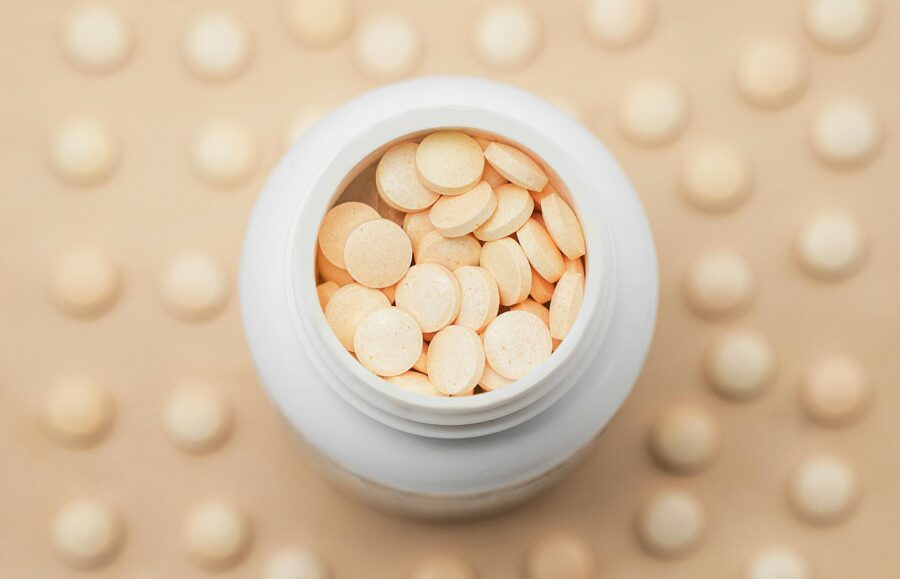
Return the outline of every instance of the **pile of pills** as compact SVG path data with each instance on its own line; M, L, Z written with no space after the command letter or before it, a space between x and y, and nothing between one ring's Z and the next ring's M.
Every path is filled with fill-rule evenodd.
M583 300L585 240L579 220L536 161L517 147L448 129L390 146L378 162L374 177L379 209L358 201L338 203L325 215L319 231L317 260L318 296L334 336L370 371L402 389L434 396L460 396L495 390L522 378L548 359L573 326Z

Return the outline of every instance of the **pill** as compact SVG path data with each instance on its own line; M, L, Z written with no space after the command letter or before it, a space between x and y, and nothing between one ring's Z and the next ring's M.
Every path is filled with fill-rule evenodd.
M109 178L119 161L119 145L110 129L99 121L88 117L75 117L66 121L55 129L49 140L49 160L52 168L58 176L71 184L79 186L96 186Z
M805 56L796 45L789 41L778 37L763 37L753 41L746 46L739 55L736 70L736 82L741 95L752 104L764 107L776 107L785 105L796 99L805 87L808 79L808 66Z
M472 234L454 238L445 238L436 231L431 231L421 238L415 257L416 264L432 263L439 264L452 271L461 266L468 265L479 265L482 252L482 246Z
M662 558L674 558L686 554L698 545L704 534L706 517L703 507L693 494L680 490L666 490L658 493L645 502L639 510L636 527L641 544L650 553Z
M660 146L673 140L684 128L688 119L688 102L682 90L675 84L662 80L642 80L628 88L616 112L619 128L627 138L636 144L647 146Z
M344 260L347 270L356 281L368 287L383 288L397 283L405 274L409 268L412 258L412 249L410 241L400 226L388 219L375 219L359 224L347 238L344 250Z
M482 248L480 260L480 266L487 270L494 278L497 283L500 295L500 305L509 306L520 302L527 298L531 290L532 282L532 269L523 250L515 240L508 237L486 242Z
M414 253L418 251L418 247L421 240L429 233L435 230L430 218L430 212L426 210L421 212L411 213L407 213L404 217L402 227L410 240Z
M590 37L602 46L613 48L620 48L635 44L646 35L654 20L654 3L650 0L588 0L584 5L583 18Z
M460 558L449 555L433 555L417 563L410 574L409 579L477 579L476 573L468 562Z
M249 550L252 540L252 530L246 515L233 505L222 500L208 500L195 507L189 514L184 524L182 540L189 556L199 565L215 570L227 568L237 564Z
M338 267L329 261L322 252L320 247L317 246L316 266L319 276L326 282L333 282L342 287L355 281L346 270Z
M497 196L489 184L485 180L464 193L453 196L442 196L430 209L429 216L433 226L443 237L459 237L473 232L483 224L493 215L498 204Z
M847 212L838 210L826 210L806 222L800 229L796 242L796 252L801 264L808 273L822 280L838 280L848 276L859 269L865 257L866 251L866 239L863 228L857 219Z
M474 186L481 180L484 166L484 153L476 141L467 134L457 131L437 131L426 136L419 145L415 155L417 174L427 188L446 195L457 195L465 192Z
M705 371L707 379L715 391L722 396L735 401L748 400L761 394L771 382L775 369L775 356L769 343L757 333L741 329L733 329L717 339L706 356Z
M525 3L506 1L489 3L482 11L475 22L472 33L473 48L476 55L483 64L496 69L512 69L522 67L534 58L540 46L541 36L540 21L532 8Z
M352 201L339 204L333 207L326 213L319 230L318 244L325 258L332 264L342 269L346 269L344 258L344 253L347 240L356 227L362 223L380 218L378 212L370 206L360 202Z
M584 286L584 276L579 273L566 271L556 285L550 304L550 335L557 340L563 340L575 323L583 300Z
M229 121L213 121L201 127L191 143L190 158L192 166L198 177L210 185L221 188L229 188L238 186L246 182L252 175L257 166L258 158L257 146L249 132L239 124Z
M459 395L474 389L482 375L485 365L485 353L481 339L473 330L461 326L451 325L437 332L429 345L427 365L428 377L436 388L444 394Z
M199 252L186 251L172 257L164 266L160 277L159 290L163 304L167 311L175 317L184 321L196 322L210 319L222 310L230 297L230 290L227 274L221 264L212 257Z
M43 404L42 412L45 425L50 433L60 443L71 446L82 447L94 444L101 440L110 430L114 420L115 408L113 400L108 391L90 380L82 378L68 378L57 383L48 394Z
M484 351L488 362L495 371L505 377L514 380L521 378L536 368L552 354L552 342L549 329L539 317L527 311L509 311L499 315L489 324L484 333Z
M120 290L120 275L117 267L104 252L85 248L71 251L57 259L51 270L49 283L50 295L53 302L63 313L78 317L88 317L97 315L107 310L115 302Z
M130 56L134 44L132 27L126 18L119 12L109 7L98 4L88 4L77 9L66 19L61 30L60 41L64 53L71 62L84 71L94 73L107 73L119 68Z
M837 457L821 454L808 459L796 470L791 479L789 487L789 494L792 505L799 516L808 522L819 524L834 524L847 517L858 503L859 487L856 474L847 463Z
M330 579L331 575L330 567L322 556L317 552L307 548L282 548L269 557L263 568L262 579Z
M526 575L528 579L592 579L594 570L594 556L590 547L582 538L574 534L566 532L557 532L541 538L529 549L526 565Z
M709 316L722 316L734 314L747 308L755 293L755 282L753 270L743 257L729 250L713 250L702 256L693 263L689 269L685 287L689 305L699 314Z
M396 298L397 307L409 312L416 321L423 332L435 332L453 323L460 311L461 303L461 286L452 272L445 267L438 264L425 263L413 265L397 285Z
M163 412L163 427L172 442L181 449L190 452L202 452L211 450L220 445L229 436L233 422L232 410L223 399L209 387L199 383L188 383L181 386L170 395Z
M872 157L879 147L882 137L881 124L869 106L851 99L839 99L822 107L813 115L810 136L810 143L813 151L819 159L828 164L843 168L851 168L861 166Z
M578 273L585 275L585 271L584 264L581 258L577 258L573 259L565 258L565 271L570 271Z
M538 316L541 320L549 329L550 325L550 313L548 308L542 304L537 303L534 299L528 298L521 302L510 307L509 311L526 311ZM552 349L555 351L561 341L553 338L552 343Z
M535 211L541 211L541 203L543 199L549 195L553 194L557 192L555 188L552 184L548 182L541 191L529 191L534 203Z
M284 14L287 27L295 39L305 46L313 48L324 48L333 46L346 37L352 27L352 10L349 0L287 0L284 5Z
M858 362L849 357L835 355L823 358L815 362L804 374L801 385L801 399L802 405L808 416L819 423L828 426L840 426L845 425L860 417L870 397L870 382L865 372Z
M323 311L332 296L340 287L338 284L333 281L326 281L321 284L317 285L317 295Z
M385 295L381 292L355 283L351 283L340 288L332 297L325 309L325 318L337 338L343 346L352 352L354 348L354 336L359 322L370 312L380 309L390 307L390 303Z
M251 41L249 33L243 24L233 16L224 12L212 11L198 17L190 26L183 40L182 49L183 58L193 73L202 78L212 80L225 80L237 76L248 64L251 53Z
M423 373L427 373L427 360L428 342L424 341L424 334L421 353L413 366L413 370Z
M877 6L873 0L810 0L807 4L805 18L807 31L814 40L824 47L836 50L846 50L857 47L864 43L871 37L877 21Z
M503 143L493 142L484 150L484 157L491 166L502 176L513 184L530 191L540 191L547 185L548 177L541 167L529 155L514 147Z
M489 363L486 362L484 370L478 384L482 388L486 391L493 391L513 383L515 380L504 377L491 368Z
M537 303L544 304L550 301L555 289L555 285L545 280L532 269L532 285L529 294Z
M358 323L354 338L354 351L360 363L373 373L380 376L395 376L410 370L422 353L423 342L421 329L413 316L407 312L397 307L387 307L369 313Z
M677 473L687 474L698 472L708 466L717 453L719 445L718 427L712 415L700 406L688 403L679 403L666 408L655 420L650 431L650 447L654 457L661 465Z
M566 269L565 261L560 251L544 226L532 217L516 232L516 236L531 265L540 276L551 283L557 282Z
M435 388L428 376L420 371L411 370L399 375L387 377L386 380L392 384L408 391L431 396L445 396L447 395Z
M497 316L500 303L499 290L496 282L492 275L484 268L477 266L463 266L454 270L453 274L458 282L461 292L460 308L454 324L467 327L479 333Z
M501 185L508 183L508 180L499 173L489 163L485 163L484 167L484 171L482 176L482 180L487 182L494 190Z
M120 549L124 538L124 524L119 514L107 503L91 498L81 498L72 501L62 507L53 520L52 529L53 542L59 557L72 567L80 569L95 569L110 561Z
M392 80L404 77L412 73L421 62L423 53L421 33L411 21L405 17L388 14L383 14L368 18L358 25L354 43L354 53L357 64L367 76L380 81Z
M412 212L421 211L430 207L437 201L439 194L426 188L419 179L416 168L416 152L419 145L412 142L405 142L393 146L384 155L378 163L375 180L378 192L383 200L392 207L405 212Z
M474 232L475 237L482 241L491 241L512 235L526 222L533 213L534 205L532 198L525 189L513 184L506 184L498 187L495 191L497 202L495 210L489 218L479 227Z
M745 200L750 191L750 169L744 156L734 146L717 142L706 142L689 151L683 162L680 175L680 189L690 204L700 210L710 212L725 212L736 208Z
M747 564L742 575L743 579L812 579L813 575L811 567L807 560L793 548L782 546L771 546L763 549L754 554Z
M558 194L550 194L542 200L542 217L547 231L560 250L567 258L572 259L580 257L586 253L586 247L581 224L569 204Z

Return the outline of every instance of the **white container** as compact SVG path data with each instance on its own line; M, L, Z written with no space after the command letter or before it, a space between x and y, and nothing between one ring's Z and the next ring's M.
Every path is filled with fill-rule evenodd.
M555 481L605 426L618 409L634 384L653 335L658 295L657 265L651 233L637 196L618 164L591 132L541 98L511 86L474 78L434 77L393 84L364 94L339 108L310 130L279 163L261 194L247 229L240 276L242 314L247 339L261 378L275 404L332 475L374 502L412 513L447 516L480 514L519 502ZM333 336L317 301L314 271L316 237L320 221L351 177L378 156L387 145L409 135L441 128L458 128L493 135L520 146L544 160L583 222L588 254L584 303L574 327L551 358L528 376L498 391L460 398L435 398L409 393L384 382L361 367Z

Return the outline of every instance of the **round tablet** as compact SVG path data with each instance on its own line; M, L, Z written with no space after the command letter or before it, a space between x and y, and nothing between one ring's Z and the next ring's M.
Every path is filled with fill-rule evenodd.
M677 490L667 490L659 493L647 501L639 511L636 528L642 546L651 553L659 557L672 558L684 555L698 545L703 536L705 525L705 514L702 506L695 496L685 491Z
M344 258L345 245L350 234L362 223L380 218L378 212L370 206L359 202L352 201L339 204L331 208L324 217L319 230L318 244L325 258L332 264L342 269L346 269Z
M647 146L661 145L671 141L682 131L688 120L688 102L682 90L675 84L661 80L646 80L637 83L628 88L617 110L618 125L625 136L634 143Z
M685 197L695 208L709 212L722 212L734 209L744 201L750 192L750 169L744 155L734 147L725 143L709 142L694 148L685 156L680 175L680 187Z
M458 280L450 270L438 264L425 263L412 266L397 286L396 297L396 306L411 314L423 332L435 332L451 324L460 312L461 302L461 289Z
M552 354L552 342L549 330L546 325L538 316L526 311L509 311L501 314L490 323L484 333L484 349L486 358L492 369L506 378L513 380L520 379L543 363Z
M861 45L871 37L877 22L877 6L873 0L811 0L807 2L806 17L806 28L811 37L824 47L836 50L847 50Z
M421 34L412 22L404 17L384 14L372 17L360 23L355 34L354 51L357 64L364 73L373 79L383 81L397 79L411 74L422 60L423 51Z
M500 304L499 290L496 282L492 275L484 268L477 266L463 266L456 269L453 273L459 284L461 295L460 308L454 324L467 327L479 333L497 316Z
M708 381L718 394L735 401L748 400L761 394L771 381L775 370L775 356L769 343L759 335L748 330L734 329L720 337L709 350L705 363L705 371Z
M404 217L402 227L409 238L414 252L418 251L419 242L429 233L435 230L430 219L430 212L427 210L414 213L407 213Z
M423 335L423 340L422 349L419 357L413 366L413 370L422 373L427 373L427 360L428 342L424 341L424 333Z
M457 237L471 233L483 224L493 215L498 204L497 197L490 185L485 180L464 193L454 196L442 196L430 209L430 219L435 229L444 237Z
M120 290L120 276L117 267L104 253L87 249L73 251L59 258L52 269L49 282L50 295L54 304L63 312L74 316L85 317L96 315L105 311L115 302Z
M321 248L317 246L316 267L318 273L323 281L336 283L340 288L355 281L346 270L338 267L326 259L321 251Z
M510 69L519 68L529 63L538 51L541 39L541 29L539 17L530 6L519 2L501 1L488 4L475 21L472 34L473 48L478 59L486 66L497 69Z
M43 417L46 427L56 440L65 445L78 446L86 446L97 443L109 432L114 421L115 407L112 397L106 390L87 379L72 378L61 381L49 392L43 404Z
M163 304L172 315L185 321L202 321L213 317L223 309L229 299L230 289L226 272L220 263L208 255L194 252L184 252L173 257L164 265L160 278L159 289Z
M190 157L193 168L199 178L211 185L222 188L234 187L244 183L252 176L259 158L256 144L250 134L240 125L225 121L216 121L203 126L193 139L190 150Z
M60 37L61 46L65 54L76 66L85 71L93 73L105 73L117 69L128 59L133 47L133 33L130 23L121 13L109 7L98 4L91 4L80 7L69 16L63 25Z
M594 570L594 557L590 547L581 537L568 533L556 533L540 539L530 548L526 563L526 576L530 579L592 579Z
M335 281L326 281L321 284L317 285L317 295L323 311L332 295L341 287Z
M489 391L497 390L516 381L502 376L491 368L489 363L486 363L481 377L478 383L484 390Z
M191 452L201 452L210 450L221 444L229 435L232 425L232 413L230 408L220 396L209 388L201 384L187 384L172 393L163 411L163 427L172 442L183 450Z
M188 553L195 562L204 567L215 569L223 569L237 564L248 551L252 540L252 533L249 519L238 509L227 501L211 500L197 506L189 513L183 529L183 542Z
M782 546L771 546L758 551L748 562L742 575L743 579L812 579L813 575L811 568L807 560L794 549Z
M346 37L352 27L352 9L349 0L287 0L284 5L285 11L285 19L288 29L296 40L305 46L313 48L323 48L335 45Z
M358 324L367 314L379 309L390 307L389 299L380 291L353 283L342 287L334 294L325 309L325 318L337 338L346 349L352 352L354 348L354 337Z
M284 130L283 143L284 148L288 149L302 138L308 131L313 126L327 114L327 108L323 106L312 106L299 110L291 117Z
M495 210L487 220L473 232L475 237L482 241L493 241L512 235L526 222L533 213L534 205L532 198L526 190L516 185L506 184L498 187L495 191L497 202Z
M550 313L548 308L542 304L537 303L534 299L529 298L519 303L509 307L509 311L526 311L538 316L547 327L550 328ZM552 348L554 352L560 343L560 340L552 339Z
M559 280L566 268L563 256L544 226L532 217L515 233L518 241L535 271L543 278L549 282L554 283Z
M497 283L500 295L500 305L509 306L520 302L527 298L531 290L532 284L532 269L523 250L515 240L508 237L486 242L482 248L480 265L490 273Z
M428 376L420 371L412 371L412 370L399 375L387 377L386 380L392 384L408 391L431 396L447 396L436 388L435 388Z
M448 555L434 555L416 564L411 573L410 579L476 579L477 575L469 563L462 559Z
M566 271L556 285L550 304L550 335L557 340L563 340L575 323L583 300L584 288L584 276L580 273Z
M774 107L786 105L797 97L805 87L808 79L808 65L805 57L798 47L788 40L775 37L765 37L753 41L743 49L738 58L736 70L736 82L741 95L752 104L764 107Z
M861 265L866 253L866 241L863 228L855 217L843 211L832 210L823 212L803 225L797 238L796 251L800 262L807 272L821 279L828 280L842 279L856 271Z
M427 365L428 376L435 387L444 394L459 395L474 389L482 375L485 365L485 353L481 339L473 330L460 326L451 325L437 332L429 345Z
M812 419L821 424L829 426L845 425L860 417L869 399L870 383L863 368L853 359L842 356L830 356L817 361L806 371L801 384L801 399L804 410Z
M445 238L436 231L431 231L421 238L415 257L416 264L433 263L443 266L451 271L461 266L468 265L479 265L482 252L482 246L472 234L454 238Z
M855 167L863 164L872 157L880 145L882 129L876 115L868 106L856 101L844 99L835 101L819 109L812 119L810 141L813 151L823 162L840 167Z
M302 548L282 548L269 557L263 569L262 579L330 579L331 573L327 563L320 554L310 549Z
M588 31L592 39L604 46L618 48L633 45L645 36L653 23L654 11L652 0L588 0L584 4L583 18Z
M854 471L844 461L832 456L820 455L806 460L794 474L790 482L789 493L792 505L799 516L808 522L821 524L835 523L845 518L857 504L859 492L857 477Z
M547 185L548 177L541 167L532 158L522 151L512 146L492 141L484 151L484 156L487 161L499 174L512 183L530 191L540 191Z
M704 315L715 316L733 314L746 308L755 295L755 283L753 271L745 259L732 251L722 250L714 250L696 260L689 269L686 284L686 292L689 303L696 312Z
M670 470L685 474L698 472L708 466L715 456L719 446L718 426L711 413L694 404L682 403L671 406L658 416L652 426L650 436L651 451L658 462Z
M71 184L79 186L92 186L100 184L111 175L119 160L119 146L111 131L99 121L85 117L69 119L58 127L50 137L49 148L49 158L52 169L63 179Z
M555 284L546 281L532 269L532 283L529 295L538 303L544 304L550 301L555 290Z
M347 239L344 251L344 259L347 270L356 281L368 287L383 288L397 283L408 270L412 259L412 248L409 239L399 225L388 219L375 219L358 225Z
M411 314L397 307L388 307L371 312L360 321L354 335L354 350L359 361L369 370L379 376L395 376L410 370L422 353L423 342L421 329Z
M96 569L111 560L119 550L124 539L124 525L118 513L107 504L96 499L82 498L66 504L55 516L52 529L53 542L60 558L73 567L81 569Z
M477 184L481 179L484 166L484 153L476 141L468 135L458 131L437 131L426 136L419 145L415 157L417 173L422 182L431 190L448 195L457 195L465 192Z
M380 196L390 206L405 212L415 212L424 210L432 206L440 195L426 188L419 179L416 170L416 152L418 148L418 144L410 142L405 142L393 146L386 152L377 165L375 181Z
M557 194L550 194L542 200L542 215L545 227L553 240L565 256L572 260L585 254L586 250L585 242L580 222L569 204Z
M250 35L245 26L231 14L217 11L212 11L198 17L189 27L183 41L182 50L185 61L193 73L202 78L213 80L223 80L235 77L245 68L249 61L251 53L251 42Z

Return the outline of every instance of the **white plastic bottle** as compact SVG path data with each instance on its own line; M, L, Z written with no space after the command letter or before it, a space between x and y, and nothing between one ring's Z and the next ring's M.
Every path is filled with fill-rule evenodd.
M657 266L651 233L638 198L618 164L591 133L563 112L528 92L503 84L465 77L434 77L402 82L368 92L337 109L309 131L279 163L260 196L246 233L240 278L242 314L247 339L260 376L275 404L329 473L367 499L403 512L435 516L467 516L488 512L520 502L560 478L615 414L637 378L653 334L658 296ZM425 397L398 389L364 370L340 345L324 319L315 288L316 236L321 219L350 179L398 139L440 128L461 128L502 138L533 153L549 167L582 221L587 247L585 298L577 320L566 339L546 363L514 384L490 393L454 398Z

